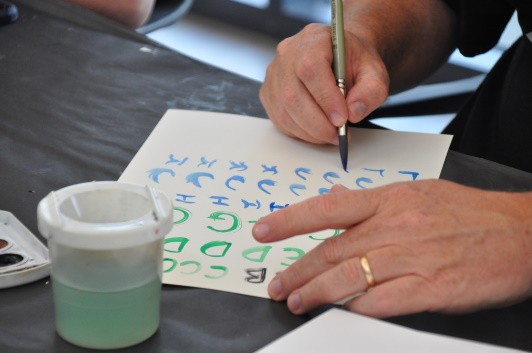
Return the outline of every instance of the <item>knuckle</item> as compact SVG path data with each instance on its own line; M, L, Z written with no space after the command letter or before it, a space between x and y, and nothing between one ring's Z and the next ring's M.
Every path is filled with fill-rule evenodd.
M392 207L401 210L389 219L391 225L395 227L431 226L435 225L441 220L437 210L438 206L436 201L431 200L425 195L425 191L419 188L417 182L404 182L393 185L385 195L384 202ZM397 202L401 202L401 207L397 207Z
M346 283L350 283L354 284L358 282L361 278L361 275L359 267L355 260L349 260L341 263L340 267L340 271L341 277Z
M265 76L265 82L267 82L272 79L273 79L275 73L275 69L273 63L271 63L266 67Z
M365 84L365 89L367 93L372 99L375 102L379 105L385 101L388 96L389 92L388 85L379 77L373 77Z
M418 207L419 208L410 209L403 211L395 220L395 226L399 228L407 228L418 227L422 225L427 225L431 223L431 217L425 209Z
M294 288L295 285L299 284L300 278L305 278L300 265L296 262L287 268L279 274L279 278L282 284L282 288L287 292L291 292Z
M281 89L280 96L282 101L284 105L291 106L297 106L298 101L299 99L299 95L295 89L291 87L287 86L286 86Z
M267 86L264 84L260 87L259 92L259 98L260 100L263 105L268 105L268 101L267 96L268 98L267 91Z
M324 27L324 25L317 23L310 23L303 28L302 33L304 34L315 35L315 34L323 31Z
M316 197L313 203L310 204L311 211L313 215L324 217L328 217L335 214L339 210L340 206L340 199L334 194L328 194L320 197Z
M334 265L341 261L342 255L342 248L336 238L329 238L317 247L318 257L323 259L326 263L330 265Z
M285 39L284 39L278 43L277 47L276 48L276 54L279 56L284 56L284 55L288 50L290 47L291 39L290 37Z
M392 185L387 189L384 197L388 201L406 200L410 200L411 198L415 198L418 193L417 187L411 182L403 182L397 183Z
M295 74L299 77L304 81L308 81L314 78L315 74L315 69L317 65L316 62L316 57L310 54L305 53L305 54L301 56L297 62L295 69Z

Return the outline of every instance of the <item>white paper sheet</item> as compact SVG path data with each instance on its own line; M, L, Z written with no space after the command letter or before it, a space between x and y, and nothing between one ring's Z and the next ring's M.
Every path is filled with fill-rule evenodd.
M424 332L381 321L338 309L331 309L259 350L256 353L290 353L294 352L317 353L329 352L342 353L362 352L367 353L395 353L399 352L418 353L443 353L456 352L479 353L516 353L522 351L429 333Z
M362 129L351 129L352 137L349 149L348 173L341 168L338 147L313 145L290 138L277 131L269 120L218 113L169 109L122 175L120 181L153 186L167 193L173 201L175 226L165 239L164 283L216 289L267 298L267 285L276 273L284 269L324 239L339 234L336 229L298 237L271 244L260 244L252 239L251 226L261 217L279 208L328 191L335 182L353 189L369 188L400 181L438 178L451 140L451 136Z

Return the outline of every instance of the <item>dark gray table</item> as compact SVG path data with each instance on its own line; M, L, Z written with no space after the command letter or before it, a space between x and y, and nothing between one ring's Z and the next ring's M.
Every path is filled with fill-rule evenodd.
M15 23L0 28L0 209L12 212L34 233L38 234L36 223L36 204L49 192L72 184L94 180L116 180L168 108L216 111L266 117L257 97L259 83L202 64L167 49L132 31L125 29L86 11L51 0L14 0L20 10L20 19ZM165 285L163 289L161 326L155 337L127 350L133 352L252 352L310 319L321 311L300 317L290 314L284 304L263 299L209 290ZM0 290L0 352L80 352L85 350L66 343L55 333L50 282L46 279L18 287ZM485 311L467 315L451 316L426 313L395 318L389 321L424 330L528 350L532 350L532 302L528 301L508 308ZM513 190L532 190L532 175L482 160L450 152L441 177L462 183L490 189Z

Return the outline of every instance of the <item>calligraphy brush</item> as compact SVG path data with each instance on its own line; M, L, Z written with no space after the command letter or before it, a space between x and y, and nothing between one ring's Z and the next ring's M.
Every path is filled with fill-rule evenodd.
M343 12L343 5L342 0L331 0L331 22L332 34L333 56L333 68L336 80L336 83L345 98L346 95L345 76L345 48L344 35ZM347 128L345 124L338 128L340 154L342 165L344 170L347 171L348 145Z

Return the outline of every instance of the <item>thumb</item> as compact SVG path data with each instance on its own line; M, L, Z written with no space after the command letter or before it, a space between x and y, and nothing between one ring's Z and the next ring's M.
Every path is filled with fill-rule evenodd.
M348 120L354 123L359 122L384 103L388 96L389 90L389 78L388 73L384 64L379 57L372 56L371 60L367 60L364 65L358 67L353 76L353 83L346 97L349 113Z

